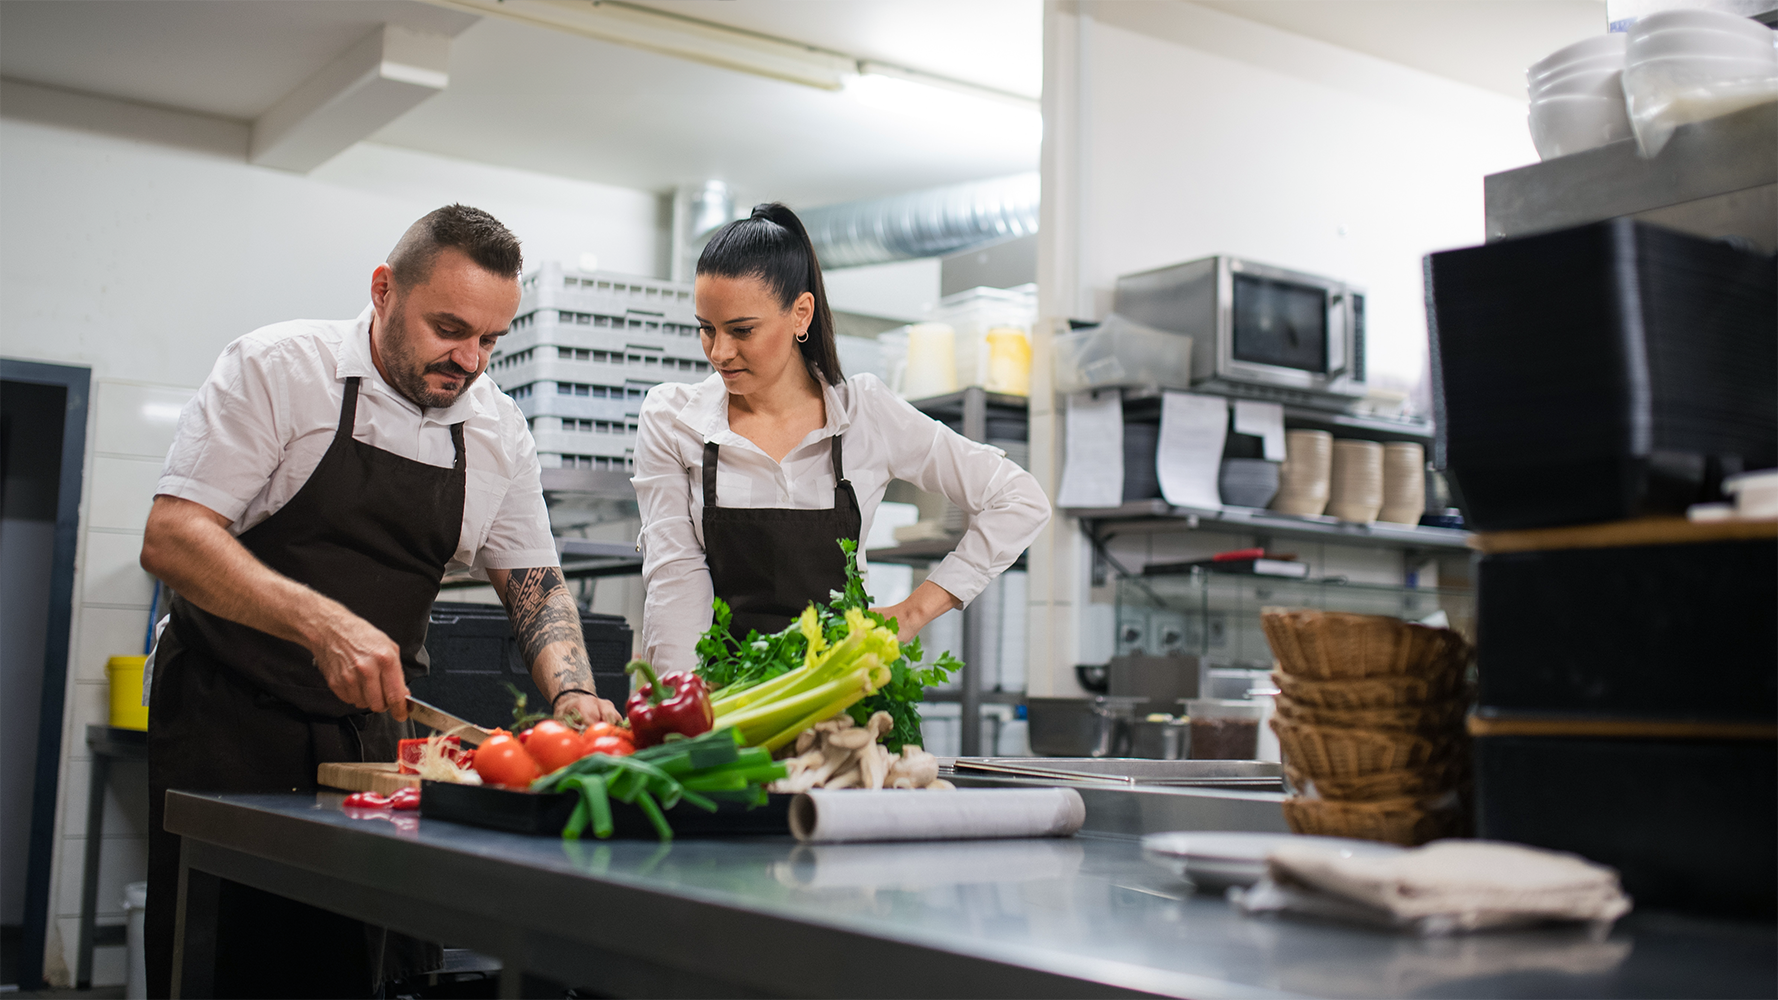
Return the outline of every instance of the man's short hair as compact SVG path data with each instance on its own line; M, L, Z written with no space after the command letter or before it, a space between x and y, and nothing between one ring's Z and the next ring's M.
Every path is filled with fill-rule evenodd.
M405 233L387 259L396 285L409 288L425 283L429 278L438 253L445 248L457 249L486 271L503 277L518 278L522 268L521 244L515 235L486 211L459 204L453 204L435 210L414 223Z

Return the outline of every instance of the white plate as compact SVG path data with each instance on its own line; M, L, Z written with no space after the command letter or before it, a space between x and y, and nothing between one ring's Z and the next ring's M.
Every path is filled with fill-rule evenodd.
M1344 856L1384 855L1399 852L1404 849L1396 845L1364 840L1288 834L1180 831L1151 834L1142 839L1144 857L1171 870L1199 888L1216 890L1232 886L1248 886L1259 880L1266 873L1266 859L1273 849L1286 844L1321 847Z

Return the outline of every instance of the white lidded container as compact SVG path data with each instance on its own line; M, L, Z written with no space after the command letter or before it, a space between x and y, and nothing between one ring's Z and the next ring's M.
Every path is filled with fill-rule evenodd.
M146 1000L145 945L145 918L148 884L145 880L126 884L124 888L124 903L127 919L126 929L127 977L124 996L130 1000Z

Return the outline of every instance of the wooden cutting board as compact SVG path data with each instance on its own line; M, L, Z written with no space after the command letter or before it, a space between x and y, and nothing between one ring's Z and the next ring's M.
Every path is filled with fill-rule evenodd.
M420 776L399 774L397 762L371 762L321 763L318 769L318 783L323 786L348 791L367 791L388 795L403 787L419 788Z

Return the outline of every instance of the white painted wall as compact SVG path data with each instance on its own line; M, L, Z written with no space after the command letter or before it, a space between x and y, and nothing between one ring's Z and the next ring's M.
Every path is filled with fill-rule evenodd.
M1118 275L1223 252L1349 280L1368 288L1369 366L1373 381L1405 388L1423 383L1427 349L1419 260L1429 251L1483 242L1483 175L1536 161L1524 124L1524 102L1179 0L1046 2L1044 198L1039 267L1040 303L1032 434L1033 471L1053 490L1060 463L1060 429L1047 379L1049 332L1058 318L1104 316ZM1032 650L1051 650L1050 670L1033 669L1031 693L1076 694L1071 668L1083 645L1086 550L1074 521L1059 517L1032 548ZM1354 578L1376 572L1362 552L1352 558ZM1347 572L1336 550L1329 546L1327 571Z
M58 806L49 970L65 976L74 963L89 762L83 727L107 719L106 657L140 650L153 583L136 564L146 513L179 410L227 342L261 325L293 317L352 317L367 303L370 272L413 220L441 204L459 201L487 209L519 233L531 262L596 254L605 267L647 275L657 272L665 235L657 196L362 143L308 176L248 166L246 125L6 82L0 91L0 355L91 367L96 380L89 426ZM147 821L130 797L146 798L142 789L116 780L106 826L99 908L107 922L122 919L121 884L145 877ZM121 948L99 953L94 984L121 984L125 978Z

